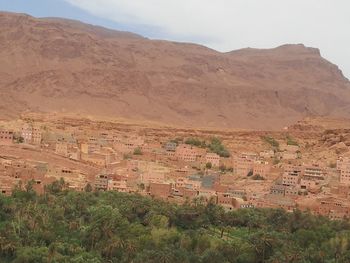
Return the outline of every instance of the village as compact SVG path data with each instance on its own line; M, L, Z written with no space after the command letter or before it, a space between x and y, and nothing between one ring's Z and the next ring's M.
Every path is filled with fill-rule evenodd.
M222 206L227 210L263 208L282 208L290 212L296 209L305 210L334 219L350 219L350 159L347 155L348 145L342 144L347 150L324 149L325 152L335 152L326 159L316 147L318 139L313 135L302 133L291 136L289 131L277 132L235 132L229 133L166 128L154 129L123 124L100 123L76 118L38 118L26 116L14 121L2 121L0 127L0 190L2 194L9 195L18 187L25 189L29 185L39 193L45 193L45 186L55 181L63 179L67 188L77 191L114 191L139 194L178 203L190 202L213 202Z

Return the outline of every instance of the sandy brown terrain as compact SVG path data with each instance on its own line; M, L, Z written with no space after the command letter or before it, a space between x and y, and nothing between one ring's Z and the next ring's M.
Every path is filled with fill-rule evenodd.
M38 19L26 15L9 13L0 13L0 91L1 97L0 118L9 118L18 116L22 111L52 112L77 114L81 116L117 118L168 124L185 127L211 127L216 129L235 128L266 129L279 129L307 116L323 116L350 117L350 84L337 67L321 57L319 50L301 45L287 45L268 50L246 49L225 53L221 53L199 45L150 40L132 33L118 32L73 21L60 19Z
M72 169L77 169L81 171L85 174L89 176L95 175L99 170L99 169L91 165L65 158L55 154L49 151L41 149L32 149L28 147L20 147L16 145L12 146L8 146L0 145L0 157L4 156L7 157L11 156L17 159L21 159L34 161L39 162L45 162L51 165L55 165Z

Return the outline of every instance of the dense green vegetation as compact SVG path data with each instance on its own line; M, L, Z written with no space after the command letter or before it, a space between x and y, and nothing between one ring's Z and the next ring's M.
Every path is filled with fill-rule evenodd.
M60 181L48 186L44 195L39 196L28 186L25 191L16 190L11 197L0 196L0 262L30 263L51 262L181 262L248 262L350 262L350 226L347 222L333 221L298 211L287 213L282 210L261 209L246 209L225 213L222 208L211 203L205 204L198 200L180 206L135 195L112 192L87 192L81 193L63 190L64 182Z
M279 149L279 142L272 137L268 136L263 136L262 139L264 141L270 145L276 150Z
M201 140L197 138L189 138L185 140L185 143L191 145L198 147L205 148L206 148L211 152L218 154L221 157L226 157L224 158L230 157L230 153L222 143L222 142L219 138L215 137L212 137L208 144L205 140Z
M262 176L258 174L256 174L252 176L252 179L255 180L264 180L266 179Z
M175 143L178 145L182 142L183 142L183 138L178 137L169 141Z
M134 149L133 154L136 155L142 155L142 151L140 147L138 147Z
M211 169L212 167L212 163L208 162L207 164L206 162L206 167L207 169Z
M287 145L290 145L299 146L298 142L293 138L289 135L288 134L286 138L287 142Z
M230 157L230 153L229 152L222 143L221 140L215 137L214 137L210 140L210 144L208 146L209 150L217 154L221 157Z
M219 169L222 173L231 172L232 173L233 172L233 168L231 167L227 167L223 164L222 163L219 167Z
M206 148L207 146L205 140L201 140L197 138L189 137L191 138L187 138L185 141L185 145L186 144L192 145L197 147Z

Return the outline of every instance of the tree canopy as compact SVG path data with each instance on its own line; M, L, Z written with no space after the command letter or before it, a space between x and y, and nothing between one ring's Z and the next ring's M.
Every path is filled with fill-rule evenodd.
M11 197L0 196L0 262L30 263L51 262L178 262L241 262L350 262L350 224L344 221L331 221L325 218L298 211L288 213L280 209L244 209L228 212L211 202L207 203L197 200L178 205L138 195L113 192L77 192L65 190L64 181L59 181L45 188L45 194L37 195L29 185L24 191L16 189Z
M221 157L226 157L224 158L230 157L230 153L222 143L222 142L219 138L215 137L212 137L209 141L209 143L204 140L201 140L197 138L189 138L185 140L185 143L191 145L198 147L205 148L206 148L211 152L218 154Z

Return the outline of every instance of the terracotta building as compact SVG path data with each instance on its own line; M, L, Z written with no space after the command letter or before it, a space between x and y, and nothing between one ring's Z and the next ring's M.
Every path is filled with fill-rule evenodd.
M177 147L177 143L173 142L167 142L164 146L164 148L166 151L175 152Z
M302 175L302 171L303 171L301 166L287 165L286 165L284 169L282 184L286 186L295 186L299 184Z
M56 154L66 157L68 157L68 143L66 142L58 142L56 143L55 152Z
M201 182L199 181L190 180L187 178L177 178L176 180L175 187L177 189L179 188L183 188L195 190L199 190L199 189L201 186Z
M171 196L172 190L172 185L167 183L150 183L149 191L150 195L155 197L167 199L169 196Z
M214 153L206 153L205 158L205 163L211 163L213 167L218 167L220 164L220 156L218 154Z
M187 162L195 162L201 159L205 154L205 150L189 145L185 144L181 144L176 148L175 155L178 159Z
M256 158L249 155L244 154L234 158L233 163L233 169L235 174L239 176L247 176L249 172L253 172L254 163Z
M40 126L30 123L26 123L22 126L21 133L21 137L23 138L24 142L25 143L38 145L41 144L42 138L42 134Z
M268 177L269 174L271 170L271 164L269 162L261 161L255 161L253 165L253 174L255 175L259 175L265 178Z
M316 213L322 215L327 216L331 219L337 220L344 219L349 219L350 217L350 208L349 204L339 199L331 197L327 198L323 198L319 200L319 205L316 209Z
M13 143L13 139L14 135L13 131L4 130L0 130L0 145L11 145Z
M100 175L96 175L94 185L95 190L99 190L106 191L108 188L108 180L109 178L107 174L98 174Z
M243 200L242 199L240 203L238 200L239 199L234 197L230 194L226 193L218 193L217 196L217 204L222 206L227 210L231 210L240 208L240 206L243 202Z
M129 192L130 190L127 183L127 178L125 178L121 176L112 176L108 181L108 185L107 190L110 191L125 192Z
M340 158L337 162L337 170L338 170L340 174L340 179L339 177L340 183L340 184L345 185L350 185L350 158Z
M319 180L323 181L325 179L326 175L326 170L322 167L318 165L314 164L316 165L305 165L303 168L303 176L305 179L314 180Z

